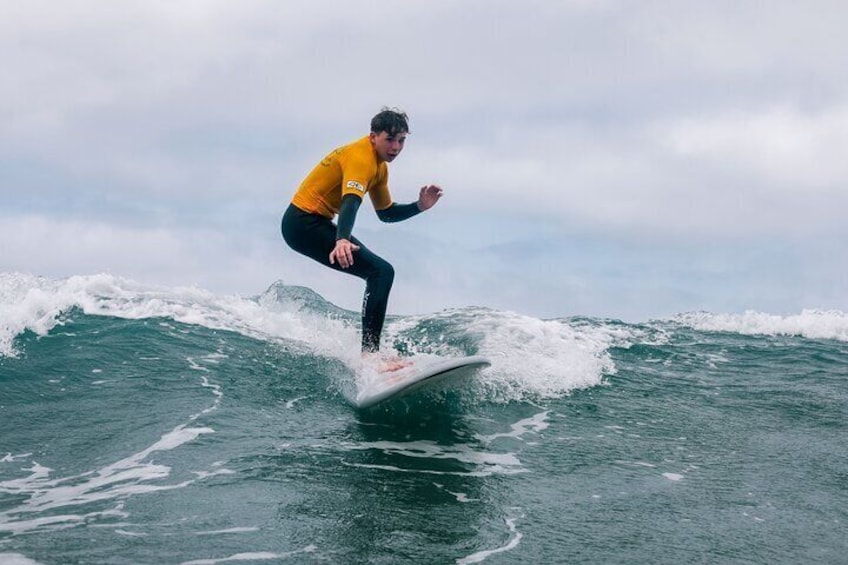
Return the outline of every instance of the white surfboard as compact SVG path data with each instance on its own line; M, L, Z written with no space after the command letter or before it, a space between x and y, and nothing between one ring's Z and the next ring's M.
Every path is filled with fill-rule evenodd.
M435 388L437 384L444 384L448 381L455 382L472 375L481 369L490 365L490 361L483 356L470 356L439 361L420 367L414 366L391 373L386 373L384 378L368 385L359 392L356 398L356 404L358 408L368 408L387 400L399 397L424 388Z

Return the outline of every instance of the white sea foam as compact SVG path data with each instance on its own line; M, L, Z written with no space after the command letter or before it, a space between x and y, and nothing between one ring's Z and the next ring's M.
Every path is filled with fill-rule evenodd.
M286 339L300 344L315 354L340 360L353 374L367 377L370 373L359 352L359 331L350 321L309 308L274 290L290 288L276 286L258 298L218 295L193 287L164 288L141 284L107 274L76 276L61 280L53 280L22 274L0 274L0 356L15 356L14 339L26 330L43 335L64 322L70 310L78 308L87 314L134 319L160 318L215 329L232 331L263 340ZM445 323L454 330L472 335L479 344L479 354L489 357L493 365L478 378L489 399L508 401L526 397L557 397L576 389L598 385L615 368L607 350L613 345L628 344L634 332L623 326L581 323L565 320L542 320L518 314L481 309L468 309L390 321L387 328L387 339L422 321Z
M0 562L4 565L41 565L36 561L31 559L21 554L17 553L0 552Z
M132 532L127 530L119 529L114 529L116 534L125 536L130 537L147 537L149 534L141 532Z
M181 565L215 565L219 563L242 561L283 560L302 553L314 553L317 549L315 545L310 545L298 550L284 553L262 552L248 552L235 554L227 557L214 559L202 559L183 562Z
M478 348L474 353L489 358L492 366L483 370L478 380L487 400L507 402L517 400L560 397L573 391L602 384L605 376L615 374L615 366L608 350L614 346L627 347L645 338L644 331L618 324L568 319L544 320L516 313L480 308L467 308L447 311L425 316L411 316L393 323L388 330L391 337L408 332L421 325L439 323L454 332L459 324L463 333L471 338ZM422 340L430 351L434 350L440 355L453 356L466 354L448 347L444 336L422 335Z
M505 523L511 535L511 537L505 545L494 549L480 551L460 559L455 562L459 565L464 565L481 562L495 554L509 551L518 546L524 534L517 530L516 524L517 518L524 518L523 514L516 518L506 518Z
M0 492L27 498L18 506L0 512L0 531L19 533L48 526L53 527L65 527L88 520L91 515L67 514L28 518L41 513L84 506L90 503L124 499L128 496L185 487L195 481L189 480L171 484L151 484L151 482L167 478L170 474L170 467L147 461L150 456L157 452L172 450L205 434L213 432L210 428L178 426L146 449L96 471L70 477L50 479L52 470L36 463L31 466L29 476L0 482ZM110 514L111 510L106 510L98 515Z
M682 314L676 317L671 321L702 331L730 332L748 335L766 335L770 336L783 335L800 336L812 339L831 339L848 342L848 314L835 310L818 310L810 309L794 315L775 315L751 311L740 314L714 314L702 312Z
M476 435L477 438L488 443L500 438L508 438L521 439L526 433L538 433L548 428L549 425L547 419L549 412L545 411L530 418L523 419L511 425L511 431L507 432L488 435Z
M573 391L602 384L604 377L615 373L615 366L609 354L609 348L616 345L629 346L637 334L626 327L602 324L595 325L569 320L543 320L508 312L491 312L475 316L468 330L481 336L479 354L487 357L493 362L487 380L495 395L507 400L520 399L529 395L543 398L558 397Z
M362 442L342 445L351 450L365 450L374 449L391 455L422 459L443 460L454 460L464 464L473 466L472 471L446 471L417 468L404 468L393 466L352 463L351 466L367 468L377 468L385 470L400 472L428 473L440 475L454 475L487 476L497 474L511 474L520 473L525 471L521 462L513 453L496 453L474 450L464 445L450 446L441 445L431 441L418 441L402 442L381 441L377 442Z
M0 458L0 463L13 462L18 459L25 459L31 456L31 453L19 454L15 455L8 452L4 457Z
M319 352L358 351L357 332L340 321L328 317L300 312L286 304L274 301L272 297L248 298L232 295L217 295L195 287L156 287L105 274L71 277L59 281L24 274L0 273L0 356L15 356L14 339L26 330L42 336L64 322L63 316L75 306L87 314L110 316L128 319L167 318L182 323L199 325L212 329L229 330L260 339L284 337L307 344Z
M248 527L235 527L218 530L203 531L195 532L195 535L201 536L214 535L232 534L245 533L250 533L259 531L261 529L259 527L252 526Z
M481 499L473 498L469 498L466 493L456 492L451 491L446 489L444 485L440 483L434 482L433 485L442 490L455 497L458 502L464 503L479 502Z

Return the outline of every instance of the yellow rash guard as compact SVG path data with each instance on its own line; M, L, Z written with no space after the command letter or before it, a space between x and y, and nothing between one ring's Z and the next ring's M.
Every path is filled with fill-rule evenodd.
M368 135L354 142L336 149L326 156L307 176L300 185L292 200L292 204L304 211L321 215L332 220L339 211L343 195L356 194L361 198L368 192L375 210L384 210L393 204L388 188L388 168L386 162L379 162Z

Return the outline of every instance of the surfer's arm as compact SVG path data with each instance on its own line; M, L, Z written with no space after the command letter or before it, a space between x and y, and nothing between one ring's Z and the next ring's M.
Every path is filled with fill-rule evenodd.
M337 261L342 268L347 268L353 264L353 251L359 250L359 246L350 241L353 227L358 209L361 203L361 198L354 194L347 194L342 199L337 223L336 244L329 256L330 263L333 264Z
M407 204L399 204L393 203L388 207L381 210L377 210L377 214L380 220L384 222L396 222L408 219L430 208L435 205L442 195L442 189L435 185L429 185L421 188L418 201Z
M361 197L354 194L346 194L342 199L341 205L339 210L337 226L336 240L345 239L349 240L351 236L357 213L362 201Z
M378 218L384 222L397 222L405 220L418 214L422 211L418 206L417 202L406 204L401 204L393 203L387 208L376 211Z

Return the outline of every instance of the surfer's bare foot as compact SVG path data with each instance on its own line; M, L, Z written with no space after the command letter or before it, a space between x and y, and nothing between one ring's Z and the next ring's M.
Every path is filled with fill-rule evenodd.
M383 360L378 370L380 373L384 373L397 371L404 368L412 365L412 361L407 359L403 359L399 357L394 357Z
M363 358L373 362L377 367L377 371L380 373L385 373L394 372L412 365L412 360L395 355L392 355L384 357L379 355L379 353L363 353Z

